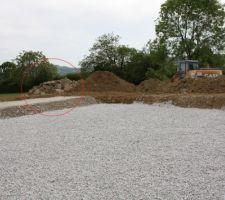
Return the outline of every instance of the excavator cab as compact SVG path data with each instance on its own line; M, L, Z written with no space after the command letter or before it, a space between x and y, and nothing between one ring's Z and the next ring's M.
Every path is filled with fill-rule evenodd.
M211 68L200 68L199 63L198 61L190 60L183 60L185 61L181 61L178 63L177 72L172 78L171 80L172 82L177 81L182 79L186 79L195 78L193 79L200 78L214 78L219 77L223 75L223 71L221 69Z
M180 61L178 65L177 72L179 75L180 79L184 79L186 74L187 74L188 71L193 70L197 70L201 67L199 67L199 63L198 61L190 60L183 60L185 61Z

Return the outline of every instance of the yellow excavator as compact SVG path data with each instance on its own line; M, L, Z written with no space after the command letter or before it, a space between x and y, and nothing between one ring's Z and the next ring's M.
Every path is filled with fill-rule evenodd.
M183 60L178 63L177 72L174 76L173 75L172 81L175 81L183 79L189 79L194 78L192 79L199 78L215 78L223 75L223 71L219 69L211 68L200 68L199 63L198 61L192 60Z

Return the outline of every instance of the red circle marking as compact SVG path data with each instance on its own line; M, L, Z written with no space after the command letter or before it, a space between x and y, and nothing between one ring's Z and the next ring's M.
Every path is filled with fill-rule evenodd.
M65 112L64 113L56 114L51 114L41 113L43 112L39 109L35 107L28 103L27 99L24 95L23 97L23 85L26 78L26 70L25 70L22 76L20 83L20 91L21 95L20 98L25 102L25 106L35 114L39 114L44 116L48 116L52 117L61 116L65 115L69 113L73 110L74 110L76 106L80 105L80 104L83 99L83 98L79 98L79 101L75 103L74 107L73 107ZM46 58L46 60L55 60L63 62L67 64L73 68L75 69L75 66L69 62L65 60L58 58ZM81 96L83 97L84 95L84 81L80 73L81 87ZM27 69L28 69L28 73L29 72L34 68L36 63L30 64Z

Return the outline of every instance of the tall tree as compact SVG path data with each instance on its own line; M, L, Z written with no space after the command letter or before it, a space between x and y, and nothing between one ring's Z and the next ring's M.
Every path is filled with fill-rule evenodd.
M83 59L80 63L81 67L82 67L82 71L95 71L100 70L111 71L116 67L117 49L119 45L119 36L112 33L110 34L105 34L97 38L97 40L89 51L91 53Z
M19 85L22 79L23 80L24 88L27 89L31 88L32 86L37 85L41 83L46 81L53 80L56 75L57 75L57 71L56 67L52 64L51 65L45 56L44 56L42 52L24 51L23 52L19 54L15 60L18 67L18 71L17 69L18 75L18 80Z
M146 65L142 65L145 61L140 61L141 58L143 58L142 54L137 50L135 48L131 48L125 45L119 44L119 36L112 34L104 34L97 39L93 46L90 50L90 54L83 59L80 63L82 72L105 71L110 71L124 79L128 80L134 83L138 83L145 78L145 74L147 70L145 71Z
M162 80L164 80L168 79L172 77L176 71L176 67L173 60L169 55L169 51L168 51L166 43L164 40L156 39L153 42L149 41L146 48L145 49L146 53L148 53L150 57L151 62L151 66L148 70L146 74L146 77L149 78L154 78Z
M220 50L224 48L225 44L225 15L224 6L217 0L167 0L161 7L160 16L157 22L156 29L157 36L162 39L166 41L168 47L172 55L180 58L195 59L199 59L202 53L206 49L210 49L213 53L217 53Z
M132 55L131 59L126 65L124 68L122 78L137 85L138 84L139 84L146 79L146 73L148 70L148 69L152 67L151 59L149 54L143 51L137 51L136 53Z

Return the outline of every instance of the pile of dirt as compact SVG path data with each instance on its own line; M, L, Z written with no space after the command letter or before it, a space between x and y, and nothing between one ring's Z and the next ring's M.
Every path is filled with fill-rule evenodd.
M137 87L137 91L144 93L156 94L169 93L211 93L209 94L218 93L225 93L225 76L221 76L223 77L213 78L207 78L191 79L187 79L176 82L172 82L168 81L163 82L158 80L147 80L143 82Z
M172 83L168 82L163 82L159 80L155 79L151 79L143 81L140 85L137 86L137 91L143 93L159 94L164 93L171 93L169 92L169 88L168 86Z
M225 93L225 76L214 78L187 79L175 82L167 81L161 81L152 79L144 81L138 87L126 81L121 79L112 73L105 71L97 71L92 74L84 81L72 81L68 79L47 82L43 83L29 91L29 95L37 95L62 94L67 94L80 93L84 94L99 93L118 92L127 93L131 93L160 94L167 94L190 93L201 93L214 94Z
M103 71L97 71L89 76L84 82L84 87L85 93L94 92L135 92L136 87L132 84L127 82L126 81L121 79L112 73L111 72ZM80 83L76 89L77 92L80 92L82 89L82 84Z
M183 80L177 83L176 88L178 91L182 90L186 90L187 92L194 93L225 93L225 76L221 77L215 78L205 78L195 79Z

